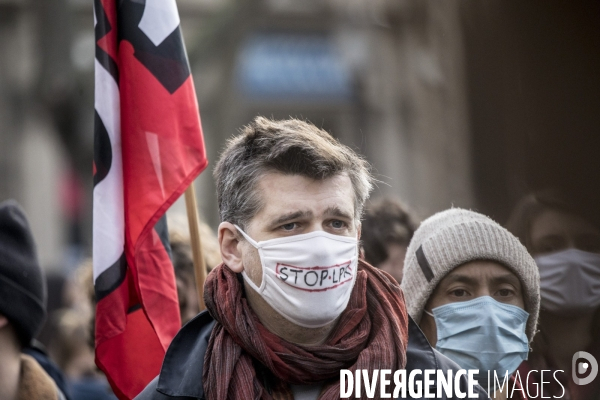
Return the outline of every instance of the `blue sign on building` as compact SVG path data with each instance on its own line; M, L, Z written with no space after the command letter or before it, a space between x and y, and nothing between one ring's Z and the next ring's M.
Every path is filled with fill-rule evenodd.
M259 33L251 37L243 44L237 67L238 83L243 94L254 99L277 100L281 99L298 100L337 101L350 99L352 92L352 84L351 73L336 50L335 44L331 37L322 34Z

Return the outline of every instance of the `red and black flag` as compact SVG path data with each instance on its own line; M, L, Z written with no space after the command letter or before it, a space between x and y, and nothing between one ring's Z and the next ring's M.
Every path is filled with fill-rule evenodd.
M158 374L167 347L181 325L173 267L171 262L164 214L173 202L180 196L207 164L195 92L179 25L179 18L175 0L94 0L95 45L95 93L93 251L94 281L97 300L96 317L96 363L106 374L115 393L122 399L132 399Z

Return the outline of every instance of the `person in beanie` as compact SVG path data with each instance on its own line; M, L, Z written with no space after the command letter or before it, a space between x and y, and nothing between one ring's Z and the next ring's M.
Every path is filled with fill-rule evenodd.
M28 347L40 329L46 316L46 290L44 278L38 262L34 241L24 212L15 201L10 200L0 203L0 398L10 400L15 399L64 399L63 395L51 378L32 356L23 353L23 349Z
M340 399L342 390L339 370L348 370L354 375L359 369L372 376L375 370L407 371L434 369L458 371L457 365L431 348L417 326L409 319L400 287L390 275L359 260L360 219L363 206L371 191L372 181L367 162L321 129L301 120L274 121L258 117L227 145L214 169L221 220L217 233L223 262L209 274L204 291L207 309L185 325L174 338L166 353L160 373L136 399L188 399L227 400L274 399L309 400ZM475 385L472 389L481 398L488 398L483 389ZM458 383L464 394L467 384L464 374ZM361 385L361 397L367 398L365 387ZM373 398L380 398L379 385ZM423 385L424 379L421 374L417 385ZM441 399L455 398L444 393Z
M518 379L512 378L507 386L501 387L505 379L515 372L523 360L527 358L530 344L536 332L540 301L540 289L538 269L533 259L517 238L490 218L475 212L458 208L453 208L436 214L422 222L409 245L406 256L404 278L401 285L405 295L408 312L421 328L433 347L459 364L464 369L479 369L478 382L492 393L494 399L526 398L526 392Z

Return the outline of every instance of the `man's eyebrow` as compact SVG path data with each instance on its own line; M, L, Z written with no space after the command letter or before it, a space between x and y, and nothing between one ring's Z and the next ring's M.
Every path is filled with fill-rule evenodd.
M509 283L518 288L520 288L520 282L518 278L513 274L509 273L493 277L491 278L491 282L495 284L504 283Z
M333 216L334 216L351 220L353 219L353 216L347 212L336 206L331 206L333 207L329 207L324 211L324 215Z
M301 218L309 218L313 215L312 211L306 210L305 211L299 210L300 211L295 211L284 214L278 217L269 224L272 228L286 223L293 220Z
M538 238L538 241L564 241L564 237L562 235L558 234L546 234Z
M473 285L477 284L478 280L470 276L461 274L453 273L455 274L451 273L448 276L443 279L444 283L444 285L447 285L452 283L459 282L468 284Z

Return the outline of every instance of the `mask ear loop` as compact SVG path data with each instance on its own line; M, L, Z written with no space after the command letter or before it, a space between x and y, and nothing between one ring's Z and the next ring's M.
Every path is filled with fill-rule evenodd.
M241 229L238 225L234 224L236 228L251 245L256 248L259 252L259 256L261 261L262 275L262 280L260 288L253 282L247 274L244 267L241 273L242 277L257 293L262 293L261 287L263 289L263 291L266 284L266 274L265 267L263 263L262 256L260 256L260 250L257 242L255 241Z
M241 229L238 225L234 224L234 225L236 228L249 243L254 247L258 249L259 247L257 242L255 241Z
M434 314L426 310L423 310L423 312L430 316L434 318Z

